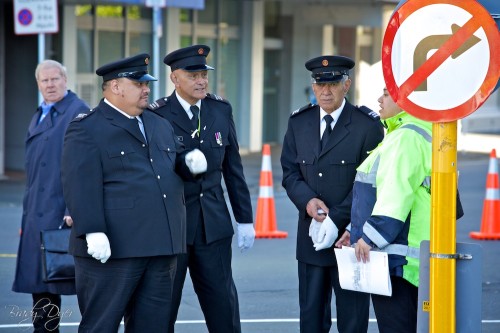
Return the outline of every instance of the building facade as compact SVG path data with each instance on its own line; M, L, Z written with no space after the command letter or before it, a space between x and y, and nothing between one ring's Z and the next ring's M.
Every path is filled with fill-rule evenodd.
M151 72L160 80L151 84L151 100L168 95L174 90L169 80L169 69L161 62L167 53L177 48L200 43L212 47L207 62L217 70L210 72L210 91L229 100L233 105L235 121L242 153L260 151L263 143L282 143L290 112L310 102L310 75L303 65L308 59L323 54L341 54L355 59L356 66L353 77L353 87L348 98L355 104L365 104L377 111L378 107L376 100L384 85L380 61L384 28L399 1L357 0L205 0L203 10L169 6L169 0L166 8L150 8L144 0L58 0L59 33L36 35L16 35L14 31L13 1L0 0L0 135L0 177L8 170L24 170L24 140L27 126L39 103L34 71L39 59L50 58L61 62L68 68L68 86L92 106L96 105L101 97L101 85L95 71L99 66L118 58L145 52L152 54ZM481 109L470 116L472 121L463 123L462 128L466 130L498 131L500 127L500 99L497 91Z

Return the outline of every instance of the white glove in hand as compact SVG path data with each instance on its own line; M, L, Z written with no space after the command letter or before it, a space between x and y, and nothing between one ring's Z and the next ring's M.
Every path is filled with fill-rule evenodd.
M99 232L91 233L86 234L86 238L88 249L87 253L94 258L104 263L108 260L111 254L110 244L108 239L105 233Z
M195 149L190 152L186 154L185 159L186 164L191 172L194 175L205 172L207 169L207 161L204 154L198 149Z
M318 238L320 228L322 224L322 223L317 221L314 219L312 219L309 229L309 235L314 243L318 243L319 239Z
M238 245L239 248L241 252L244 252L252 247L255 239L255 230L252 223L237 223Z
M317 251L325 249L330 248L333 244L338 235L338 229L329 216L327 216L325 220L321 224L320 229L318 233L318 237L317 241L314 245L315 250Z

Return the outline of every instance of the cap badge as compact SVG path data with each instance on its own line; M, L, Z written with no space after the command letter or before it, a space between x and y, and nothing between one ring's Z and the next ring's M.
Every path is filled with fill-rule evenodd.
M204 53L204 52L203 48L199 48L198 50L198 54L201 55L205 54Z
M147 66L149 63L149 58L145 58L145 60L144 61Z
M327 65L328 67L328 60L324 59L323 61L322 59L322 66L326 67Z

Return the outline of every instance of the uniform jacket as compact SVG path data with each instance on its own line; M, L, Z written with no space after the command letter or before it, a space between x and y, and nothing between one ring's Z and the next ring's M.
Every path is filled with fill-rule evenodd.
M430 240L430 215L431 205L430 182L432 159L432 124L418 119L403 111L385 121L388 127L387 135L383 141L359 167L353 191L353 200L351 242L355 243L361 236L370 245L389 253L389 264L390 274L403 277L415 286L419 286L419 263L418 256L421 240ZM404 250L399 252L394 250Z
M61 223L66 211L66 204L64 200L60 176L61 172L61 159L64 135L69 123L79 113L89 111L89 107L74 92L68 91L67 95L60 101L54 104L51 110L42 122L38 124L42 108L38 108L29 125L25 141L25 162L26 184L23 202L23 210L19 248L18 252L16 272L13 290L17 292L32 293L50 292L56 294L75 294L74 283L70 282L44 283L41 276L40 231L48 229L57 229Z
M101 232L106 234L110 242L112 259L123 258L178 254L186 251L185 238L185 204L182 180L176 172L188 178L190 174L184 163L184 147L178 141L169 123L160 117L150 112L143 113L142 118L148 140L146 142L141 133L136 119L128 119L103 101L88 115L83 114L71 123L65 136L62 164L62 178L65 198L74 221L70 244L70 251L73 255L87 257L87 245L85 237L86 233Z
M323 200L329 209L329 215L339 230L339 237L343 233L350 220L350 213L352 198L352 188L357 166L367 157L369 151L373 150L383 138L383 130L377 114L366 108L360 109L346 102L325 148L320 152L320 107L316 105L308 105L294 112L289 119L287 131L284 138L281 160L283 172L283 179L282 184L291 200L297 208L299 213L297 240L297 260L310 264L321 266L335 265L334 251L330 249L315 251L312 241L308 234L311 218L306 211L306 206L310 199L317 198Z
M207 243L232 236L234 232L228 208L224 196L224 192L221 182L223 176L235 220L239 223L252 223L253 219L250 194L245 180L233 118L231 105L225 100L215 95L209 94L201 101L200 116L200 139L191 137L192 126L188 116L178 100L174 91L171 96L160 99L151 105L150 109L169 120L180 140L185 144L188 149L199 148L204 154L208 163L207 171L201 178L198 183L185 182L185 191L188 223L187 232L187 238L188 244L192 244L200 214L205 227Z

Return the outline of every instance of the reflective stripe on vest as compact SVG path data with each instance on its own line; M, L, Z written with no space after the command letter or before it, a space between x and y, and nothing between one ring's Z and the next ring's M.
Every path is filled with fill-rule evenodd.
M424 137L427 141L431 143L432 141L432 137L423 129L413 124L406 124L400 127L401 128L406 128L411 129L415 131Z
M389 254L399 255L403 256L417 259L419 258L420 250L419 248L415 248L400 244L390 244L385 247L381 249L376 250L378 251L385 252Z

